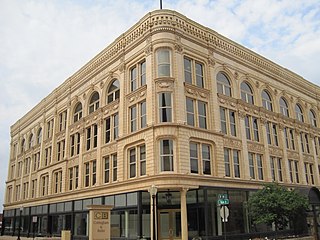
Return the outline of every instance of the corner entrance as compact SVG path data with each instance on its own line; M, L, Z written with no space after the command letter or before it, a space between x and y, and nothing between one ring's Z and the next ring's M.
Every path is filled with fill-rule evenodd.
M158 239L161 240L181 240L181 213L180 209L162 209L158 211L158 235L159 235Z

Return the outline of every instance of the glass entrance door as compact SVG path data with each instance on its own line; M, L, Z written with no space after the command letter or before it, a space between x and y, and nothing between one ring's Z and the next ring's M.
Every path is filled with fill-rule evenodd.
M164 210L159 210L158 213L158 226L159 240L181 240L181 213L180 209L168 209Z

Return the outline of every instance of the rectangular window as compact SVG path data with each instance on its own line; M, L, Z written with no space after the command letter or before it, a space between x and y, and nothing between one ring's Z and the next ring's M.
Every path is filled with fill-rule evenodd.
M240 154L239 150L234 149L224 148L224 154L225 176L228 177L240 178Z
M58 171L53 173L53 182L54 180L53 187L53 193L61 193L62 191L62 171Z
M47 122L47 138L51 138L53 134L53 128L54 120L53 119Z
M146 127L147 123L146 125L147 121L146 108L146 101L144 101L140 103L140 127L142 128Z
M277 126L276 124L271 122L267 122L266 124L267 136L267 141L269 145L278 146L279 144L278 139Z
M87 128L86 135L86 148L87 152L89 150L97 147L98 132L98 128L97 124L95 124Z
M113 164L112 168L113 166L113 181L117 181L117 155L112 155L112 160Z
M236 136L236 120L235 111L221 107L220 108L220 116L221 132L232 136Z
M283 181L282 164L282 159L277 157L271 156L270 157L270 166L272 179L273 181L277 181L281 182Z
M146 149L145 145L142 145L138 148L140 148L140 160L139 158L140 162L140 176L146 175Z
M37 179L33 179L35 180L32 180L31 185L31 198L35 198L37 193Z
M44 166L48 166L51 162L51 149L53 148L49 147L45 149L45 157Z
M202 144L202 155L201 153L202 160L202 173L205 174L210 175L211 173L211 152L210 148L211 149L210 145L206 144Z
M119 127L119 117L118 113L114 115L113 118L113 136L114 140L118 138L119 132L118 125Z
M48 175L45 175L41 177L41 196L46 196L48 195L48 191L49 177Z
M290 178L290 182L293 183L294 183L293 166L292 167L293 163L293 160L288 160L289 174Z
M170 58L170 50L168 49L161 49L157 51L157 59L158 73L158 77L170 77L171 75Z
M111 140L111 120L109 116L106 120L105 118L105 143L109 143Z
M84 178L85 186L85 187L94 186L96 183L96 160L95 160L88 162L84 164L85 174Z
M136 177L136 150L137 149L133 148L129 150L129 178L132 178Z
M133 67L130 71L130 90L133 91L137 89L137 67Z
M185 82L195 85L202 88L204 87L204 77L203 64L200 63L193 60L189 58L185 57L184 60L184 70Z
M314 179L314 177L313 164L309 163L304 163L305 169L305 174L306 182L307 184L311 184L313 185L315 184Z
M117 181L117 156L115 155L108 155L103 157L104 170L104 183L109 183L112 181Z
M104 183L109 183L110 181L110 158L111 157L107 156L105 157L104 158Z
M202 143L200 143L190 142L190 172L193 173L200 174L198 173L209 175L211 174L211 149L210 145ZM201 173L200 169L202 169Z
M169 139L164 139L160 140L160 155L161 171L174 171L173 158L173 141Z
M199 172L198 167L198 144L191 142L190 145L190 172L193 173L197 173Z
M74 182L73 175L73 168L69 168L69 190L73 190L73 180Z
M172 110L171 93L169 92L164 92L159 94L159 112L160 122L172 122Z
M227 124L226 109L221 107L220 108L220 117L221 131L223 134L227 134L228 133L227 130Z
M288 162L289 167L289 171L290 179L291 183L299 183L299 174L298 161L292 160L289 159Z
M251 179L254 179L263 180L263 170L262 155L253 153L248 153L249 163L249 170Z
M199 127L202 128L207 129L206 114L206 103L201 101L198 101L198 111Z
M146 85L146 62L145 60L139 64L140 68L139 77L140 75L140 85L142 86Z
M194 117L195 113L194 108L194 100L190 98L187 97L186 100L186 104L187 120L187 124L191 126L195 126L195 122Z
M259 132L258 119L254 117L250 116L247 115L245 118L245 124L246 134L246 138L249 140L253 140L259 142Z
M134 107L130 107L130 131L133 132L137 130L137 110L136 106L132 106Z
M62 112L59 114L59 131L62 131L66 129L67 119L67 112L66 110Z
M224 148L224 158L225 172L225 176L227 177L231 177L231 172L230 168L231 170L230 157L230 149L226 148Z
M65 155L65 140L61 140L63 141L59 141L57 144L57 161L60 161L64 159Z
M79 154L80 152L80 133L76 133L72 135L71 136L70 152L70 156L72 157Z
M298 161L295 161L294 164L295 164L295 168L296 182L299 183L299 172Z

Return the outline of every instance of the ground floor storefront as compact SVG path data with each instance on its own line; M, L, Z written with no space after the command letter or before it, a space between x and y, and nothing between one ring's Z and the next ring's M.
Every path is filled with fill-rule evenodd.
M72 234L72 239L88 239L88 205L109 205L113 206L111 214L111 239L146 239L169 240L202 239L224 239L225 235L230 239L247 239L257 237L271 236L275 234L271 226L260 225L260 226L253 225L248 212L247 202L252 192L248 190L202 187L198 189L157 189L156 194L151 194L147 191L139 191L108 196L101 196L92 198L27 207L4 211L3 235L18 235L31 237L36 236L60 236L62 230L70 230ZM319 202L314 201L309 213L277 234L281 235L310 234L318 229L319 223L320 207ZM229 215L225 223L222 218L218 199L222 194L227 194L229 201L228 209Z

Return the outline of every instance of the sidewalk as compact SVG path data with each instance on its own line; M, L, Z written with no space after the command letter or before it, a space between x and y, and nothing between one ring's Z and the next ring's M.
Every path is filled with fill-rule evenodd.
M61 238L59 237L35 237L34 240L61 240ZM0 236L0 240L17 240L17 236ZM28 237L20 237L21 240L33 240L33 238L32 237L26 238Z

